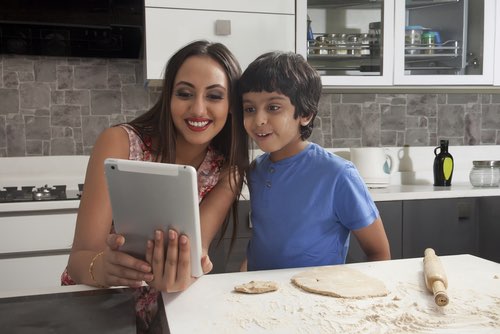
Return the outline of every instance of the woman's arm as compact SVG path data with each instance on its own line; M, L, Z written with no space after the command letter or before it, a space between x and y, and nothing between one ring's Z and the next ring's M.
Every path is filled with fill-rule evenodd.
M389 242L388 241L381 218L379 216L373 223L368 226L351 232L354 234L367 257L369 261L389 260L391 259Z
M104 159L109 158L129 159L129 145L128 136L125 130L117 127L107 129L101 134L96 142L87 167L84 189L79 207L73 244L68 265L68 273L74 281L81 284L110 286L115 285L137 286L142 284L142 280L148 280L152 278L150 273L151 269L149 264L124 253L116 251L120 245L126 242L122 236L110 235L110 231L112 223L112 212L104 172ZM90 272L91 261L93 262L92 269L93 279ZM101 255L97 256L102 251Z

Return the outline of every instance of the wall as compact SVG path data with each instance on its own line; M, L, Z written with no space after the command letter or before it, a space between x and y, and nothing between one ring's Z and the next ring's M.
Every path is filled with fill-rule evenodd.
M143 85L143 64L140 60L64 58L0 55L0 156L74 155L89 154L98 135L105 128L117 123L128 121L148 109L158 97L158 88L148 88ZM450 139L450 145L479 145L500 144L500 94L336 94L324 93L320 103L320 110L312 140L327 147L388 146L434 146L442 138Z
M146 89L143 84L143 66L141 61L125 59L95 59L0 55L0 156L73 155L89 154L99 133L111 125L127 121L147 110L158 97L158 89Z

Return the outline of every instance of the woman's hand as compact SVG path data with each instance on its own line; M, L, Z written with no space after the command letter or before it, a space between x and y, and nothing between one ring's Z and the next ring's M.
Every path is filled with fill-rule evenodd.
M176 292L185 290L197 279L191 276L190 247L190 243L189 238L185 235L180 235L174 230L167 231L168 243L167 250L164 249L164 240L165 234L159 230L155 232L155 241L148 241L148 249L146 259L152 266L154 279L147 284L161 291L168 292ZM208 274L214 266L205 250L201 260L203 272Z
M106 286L121 286L140 287L143 281L149 282L153 280L152 267L146 262L136 258L123 252L119 251L119 247L125 243L125 239L122 235L110 234L106 239L107 246L102 255L95 259L93 274L95 279L98 284Z

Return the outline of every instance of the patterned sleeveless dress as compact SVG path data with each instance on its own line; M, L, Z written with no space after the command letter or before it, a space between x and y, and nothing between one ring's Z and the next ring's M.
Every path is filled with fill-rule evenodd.
M147 332L158 313L158 298L162 298L160 292L155 289L148 286L134 289L134 296L136 301L137 333ZM217 183L219 179L220 171L225 161L224 156L209 146L207 153L197 172L198 180L199 202L210 192ZM151 151L151 138L147 137L143 142L129 124L118 125L123 128L128 134L130 146L129 160L152 161L153 157ZM72 285L76 284L65 270L61 276L61 285ZM111 232L113 234L113 227Z

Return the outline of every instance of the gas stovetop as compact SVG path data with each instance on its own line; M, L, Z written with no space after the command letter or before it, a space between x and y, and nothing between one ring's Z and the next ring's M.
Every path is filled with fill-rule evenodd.
M51 186L45 185L38 188L34 186L8 187L0 188L0 203L15 202L45 201L66 200L76 200L80 199L83 189L83 184L78 184L78 190L67 190L67 185L59 185Z

